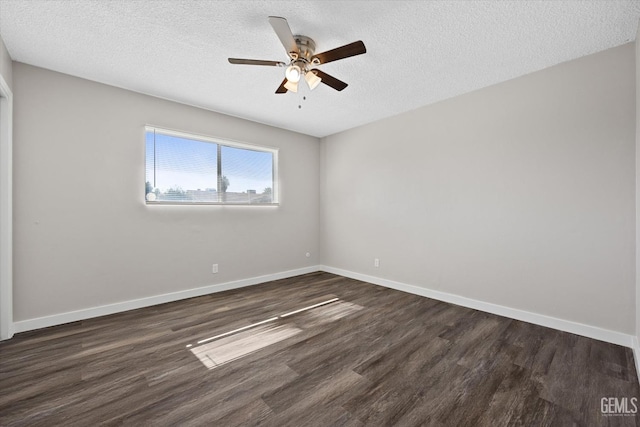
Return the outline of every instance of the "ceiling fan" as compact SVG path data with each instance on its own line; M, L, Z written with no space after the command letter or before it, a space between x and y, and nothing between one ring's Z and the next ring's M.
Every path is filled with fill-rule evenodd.
M311 90L315 89L321 82L338 91L345 89L348 85L344 82L314 67L330 62L366 53L366 47L362 41L358 41L321 53L315 53L315 41L309 37L302 35L293 35L286 19L282 17L270 16L269 21L289 56L289 62L231 58L227 60L232 64L238 64L285 67L285 78L275 93L297 92L299 79L304 78Z

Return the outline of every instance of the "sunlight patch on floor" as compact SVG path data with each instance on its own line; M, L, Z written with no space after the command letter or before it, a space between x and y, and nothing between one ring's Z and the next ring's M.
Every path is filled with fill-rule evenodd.
M252 353L268 346L276 343L302 332L302 330L288 325L266 325L254 328L249 331L241 332L232 336L227 337L193 348L190 350L207 368L212 369Z
M317 325L335 321L358 311L364 308L356 304L340 301L338 297L279 315L271 318L201 340L186 346L208 369L213 369L296 335L304 330Z

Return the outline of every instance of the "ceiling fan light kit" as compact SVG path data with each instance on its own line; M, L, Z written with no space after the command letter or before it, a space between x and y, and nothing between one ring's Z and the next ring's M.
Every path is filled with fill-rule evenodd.
M297 81L287 80L286 79L286 84L285 82L284 86L288 91L294 92L292 93L297 93L298 84ZM283 93L281 92L275 92L278 93Z
M289 62L271 61L231 58L227 60L232 64L258 65L267 66L287 67L285 71L285 78L278 88L275 93L297 92L299 79L304 76L305 81L311 90L315 89L321 82L336 90L341 91L348 86L346 83L315 68L320 65L330 62L366 53L366 48L362 40L315 55L315 41L309 37L302 35L293 35L285 18L270 16L269 21L289 56Z
M300 77L302 72L301 67L295 64L289 66L286 70L285 75L288 80L288 81L296 83L300 80Z
M311 71L309 71L305 73L305 80L311 90L315 89L320 83L321 82L321 78L319 77Z

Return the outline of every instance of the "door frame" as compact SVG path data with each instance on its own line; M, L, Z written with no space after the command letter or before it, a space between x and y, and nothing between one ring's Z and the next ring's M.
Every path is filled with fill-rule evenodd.
M12 205L13 197L12 192L13 186L12 182L13 152L12 130L13 120L13 95L4 78L0 74L0 210L0 340L10 339L14 334L13 311L13 230Z

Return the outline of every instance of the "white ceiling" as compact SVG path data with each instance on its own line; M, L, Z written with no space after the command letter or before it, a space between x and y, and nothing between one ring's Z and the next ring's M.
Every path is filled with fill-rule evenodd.
M0 0L0 33L13 60L319 137L321 137L400 113L634 40L640 15L640 0L532 1L344 1L95 0ZM319 68L350 84L340 93L323 84L311 93L305 85L297 94L273 94L284 77L284 68L228 64L227 57L287 61L286 52L266 19L270 15L286 17L294 34L303 34L315 39L318 53L361 39L367 47L366 54L326 64Z

